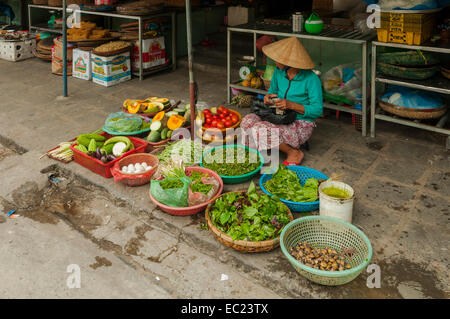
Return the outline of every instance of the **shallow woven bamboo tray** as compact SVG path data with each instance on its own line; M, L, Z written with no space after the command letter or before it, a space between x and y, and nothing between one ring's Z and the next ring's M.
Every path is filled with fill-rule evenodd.
M395 115L411 119L423 120L441 118L447 111L447 106L445 105L439 108L427 110L420 110L403 107L398 106L381 101L380 100L379 104L381 108L385 111Z
M380 62L378 62L377 65L380 72L386 75L395 77L403 79L414 80L423 80L428 79L434 76L439 70L438 66L434 65L419 67L409 67L393 65L388 64Z
M94 54L100 56L107 57L116 55L127 52L131 52L132 48L132 47L131 43L129 46L122 49L115 50L107 52L99 52L95 51L95 49L91 52Z
M275 239L257 242L253 242L241 240L233 241L230 236L222 232L214 225L209 216L209 212L215 202L215 201L208 205L205 212L205 216L208 226L209 230L211 231L218 241L227 246L244 253L250 253L267 252L279 247L280 243L280 235ZM288 216L291 222L294 218L291 212L288 207ZM237 191L232 193L243 193L247 191L243 190L241 191ZM216 200L226 194L226 193L218 197Z

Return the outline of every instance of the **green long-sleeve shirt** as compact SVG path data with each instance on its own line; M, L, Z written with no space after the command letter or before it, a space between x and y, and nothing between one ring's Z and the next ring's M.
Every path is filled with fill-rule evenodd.
M268 94L277 94L279 99L285 99L303 105L305 108L305 114L297 113L297 120L302 120L314 122L316 118L320 117L323 112L323 107L322 86L319 77L311 70L302 70L291 80L288 79L286 71L276 68L271 81L271 85Z

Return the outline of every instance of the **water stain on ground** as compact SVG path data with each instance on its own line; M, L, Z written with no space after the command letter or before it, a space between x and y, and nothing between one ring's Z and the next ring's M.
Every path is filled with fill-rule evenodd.
M6 221L6 217L2 216L0 216L0 224L3 223L7 222Z
M125 244L124 248L126 252L127 253L131 255L138 256L140 248L144 245L140 242L146 240L145 233L151 230L152 230L152 228L146 224L142 224L135 227L135 233L137 236L132 238Z
M96 256L95 258L96 262L94 264L88 265L95 270L96 269L103 266L105 267L109 267L112 266L112 262L107 259L108 258Z

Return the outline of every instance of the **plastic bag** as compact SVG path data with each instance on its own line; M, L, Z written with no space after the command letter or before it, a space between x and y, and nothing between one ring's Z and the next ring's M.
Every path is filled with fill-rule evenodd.
M201 180L194 181L189 185L188 192L188 202L189 206L193 206L201 204L206 202L210 200L217 192L220 187L220 185L218 181L213 177L202 177ZM212 185L212 187L210 191L206 194L199 192L193 192L191 188L192 184L198 183L200 182L204 183L202 184Z
M357 97L361 94L362 78L362 71L360 63L351 63L349 64L339 65L329 70L324 76L322 81L325 92L336 97L340 97L347 100L356 101Z
M423 10L434 9L438 8L438 2L435 0L379 0L378 4L382 10L394 10L392 9L399 10Z
M280 125L288 125L294 122L297 118L297 112L290 110L286 110L283 116L276 113L276 108L270 108L269 106L265 105L263 101L261 100L254 99L251 108L251 112L259 116L263 121L267 121L273 124Z
M122 112L117 112L109 115L105 122L104 127L108 130L115 132L121 133L136 132L140 130L142 126L142 118L134 114L130 114Z
M431 92L423 91L404 87L394 86L390 86L387 91L382 97L382 101L388 103L398 106L416 109L432 109L439 108L443 106L444 102L442 98L439 94Z
M180 178L167 178L170 180L181 180L183 183L183 187L177 188L163 189L161 185L162 180L151 180L150 192L154 199L160 203L172 207L188 207L188 189L191 179L187 177L182 177Z

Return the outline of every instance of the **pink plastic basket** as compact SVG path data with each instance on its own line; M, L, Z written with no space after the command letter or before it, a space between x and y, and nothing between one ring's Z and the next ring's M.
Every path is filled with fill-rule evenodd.
M151 178L156 171L159 164L159 161L157 157L151 154L141 153L126 156L115 163L111 170L115 182L121 182L121 183L132 187L144 185L150 182ZM144 173L138 174L126 174L121 172L121 167L126 166L130 164L142 163L144 161L147 165L152 166L152 169Z
M187 176L193 170L202 172L214 177L220 183L219 189L215 196L208 201L202 204L194 206L186 207L171 207L160 203L154 199L149 190L149 195L152 202L165 212L171 215L182 216L187 216L196 214L205 210L209 203L214 202L221 194L223 190L223 182L220 176L215 172L211 170L202 167L193 166L185 168Z

